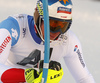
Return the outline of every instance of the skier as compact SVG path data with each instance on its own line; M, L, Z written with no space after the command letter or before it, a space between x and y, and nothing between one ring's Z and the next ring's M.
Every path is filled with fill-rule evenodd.
M34 13L34 17L26 14L20 14L12 16L10 16L6 19L0 23L0 83L26 83L24 82L31 83L40 83L41 81L43 71L44 49L44 41L45 43L44 34L44 24L43 11L43 7L42 0L38 0L37 3L37 5ZM88 70L84 61L82 52L81 45L78 39L75 35L70 29L70 28L72 21L72 4L71 0L48 0L49 19L50 25L50 59L49 68L48 72L47 83L59 83L63 75L63 70L60 63L58 61L62 58L64 58L65 63L71 73L75 79L77 83L95 83L93 78L91 74Z

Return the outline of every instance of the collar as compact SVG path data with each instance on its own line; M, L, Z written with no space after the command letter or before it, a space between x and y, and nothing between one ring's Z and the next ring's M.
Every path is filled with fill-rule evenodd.
M30 32L32 37L36 43L40 44L42 41L37 35L35 29L34 21L33 16L28 15L28 23Z

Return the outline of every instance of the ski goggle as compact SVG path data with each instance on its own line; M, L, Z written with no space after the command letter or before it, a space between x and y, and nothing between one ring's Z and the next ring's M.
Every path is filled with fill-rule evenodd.
M53 33L59 32L62 33L66 32L68 28L69 24L69 22L65 22L56 20L50 19L49 21L50 27L50 31Z

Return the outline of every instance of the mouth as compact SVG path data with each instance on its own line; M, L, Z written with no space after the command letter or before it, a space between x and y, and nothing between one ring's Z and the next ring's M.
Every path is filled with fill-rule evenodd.
M55 33L50 33L50 39L53 40L61 33L59 32Z

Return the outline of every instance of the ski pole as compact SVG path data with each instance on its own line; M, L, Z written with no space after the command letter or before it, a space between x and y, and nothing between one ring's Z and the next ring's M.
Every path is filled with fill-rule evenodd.
M48 0L42 0L43 4L43 8L44 22L44 34L45 38L44 36L45 42L44 41L45 45L44 43L45 46L44 51L45 49L44 54L44 58L43 71L42 79L42 83L46 83L47 79L48 72L49 62L49 57L50 51L49 53L50 49L50 36L49 23L49 19L48 6Z

